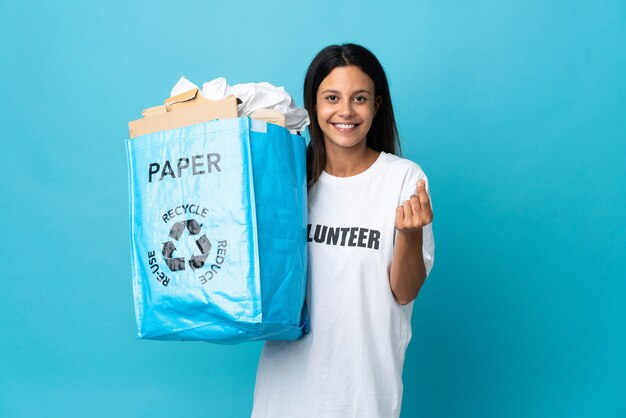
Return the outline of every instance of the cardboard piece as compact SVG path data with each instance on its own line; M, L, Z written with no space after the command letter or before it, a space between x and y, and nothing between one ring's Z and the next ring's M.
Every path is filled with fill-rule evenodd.
M261 108L263 109L258 109L253 112L250 116L250 118L264 121L268 123L272 123L284 127L285 125L285 115L277 110L271 109L265 109Z
M129 122L130 139L155 132L173 129L209 121L215 119L238 118L237 104L241 101L232 95L217 101L208 100L201 95L198 88L196 88L166 99L163 105L152 107L142 111L143 118Z

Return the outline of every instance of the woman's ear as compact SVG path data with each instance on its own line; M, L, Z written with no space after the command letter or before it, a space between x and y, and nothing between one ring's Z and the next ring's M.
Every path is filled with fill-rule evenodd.
M382 96L378 96L375 98L374 105L374 115L375 117L383 101L383 97Z

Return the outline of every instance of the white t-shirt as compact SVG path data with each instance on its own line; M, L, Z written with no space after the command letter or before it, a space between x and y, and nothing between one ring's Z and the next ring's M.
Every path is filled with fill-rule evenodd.
M427 177L416 163L382 152L373 165L358 175L341 178L323 172L309 193L308 273L307 302L310 318L311 332L297 341L273 341L265 343L258 366L252 418L338 418L399 417L402 399L402 372L406 347L411 337L412 302L403 306L397 303L391 291L389 277L395 239L395 209L416 192L417 180ZM427 274L431 270L434 258L434 244L431 224L423 228L423 253Z

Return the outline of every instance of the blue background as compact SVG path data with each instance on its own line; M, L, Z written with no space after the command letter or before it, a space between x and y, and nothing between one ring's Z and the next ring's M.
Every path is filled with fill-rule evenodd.
M266 81L285 86L301 104L301 86L308 63L323 46L348 40L366 45L380 58L388 73L405 156L420 163L430 177L435 214L436 264L414 307L413 336L405 363L403 417L626 417L626 239L626 121L626 3L617 0L559 1L445 1L387 2L180 2L58 2L2 0L0 7L0 63L2 82L0 136L2 143L0 242L0 417L170 417L244 417L249 414L260 343L233 346L136 340L131 286L125 141L128 121L139 117L141 109L161 103L181 74L198 83L223 75L230 83Z

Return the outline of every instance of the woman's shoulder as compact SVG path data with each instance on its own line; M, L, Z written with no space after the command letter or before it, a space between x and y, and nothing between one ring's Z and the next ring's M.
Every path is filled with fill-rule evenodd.
M383 155L385 166L385 172L389 180L399 186L400 202L408 199L411 195L415 193L417 182L423 179L426 181L426 189L429 194L429 180L420 165L414 161L391 154Z
M400 173L414 177L420 178L425 177L425 173L419 164L411 160L392 154L381 152L383 159L385 165L387 170L396 170Z

